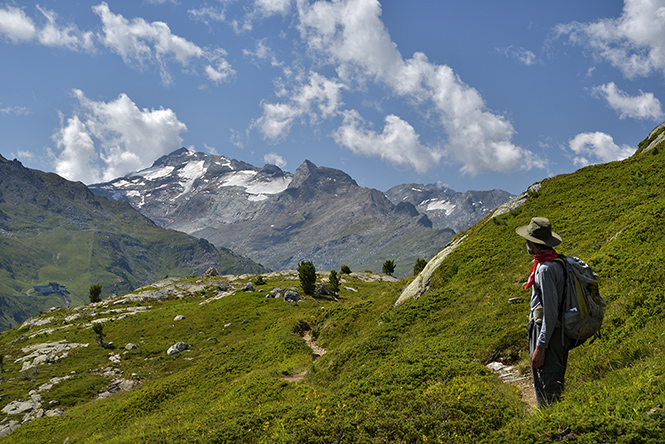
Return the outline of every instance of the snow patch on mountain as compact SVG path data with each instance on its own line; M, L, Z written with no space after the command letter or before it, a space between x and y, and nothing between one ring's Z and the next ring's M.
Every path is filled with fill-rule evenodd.
M440 201L435 199L427 203L426 211L430 211L441 210L445 211L446 216L450 215L456 207L456 205L448 201Z

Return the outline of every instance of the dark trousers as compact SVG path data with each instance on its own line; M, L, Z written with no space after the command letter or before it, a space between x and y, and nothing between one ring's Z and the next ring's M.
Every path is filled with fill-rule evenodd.
M536 397L539 408L558 401L564 389L565 377L569 347L569 340L565 337L562 338L562 332L558 326L553 333L545 353L545 358L544 365L538 369L531 367ZM532 356L536 346L536 342L541 330L540 324L533 322L529 322L529 344L530 356Z

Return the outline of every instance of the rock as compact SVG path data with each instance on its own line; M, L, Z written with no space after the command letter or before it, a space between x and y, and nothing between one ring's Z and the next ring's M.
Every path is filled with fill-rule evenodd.
M27 413L37 409L41 408L41 403L32 400L28 401L16 400L17 401L12 401L4 407L1 411L6 414L11 415L15 415Z
M254 284L250 282L245 284L244 284L241 290L241 291L248 292L252 292L256 291L256 288Z
M266 298L283 298L285 290L281 288L275 288L269 292L267 296L266 294Z
M516 297L508 299L508 303L510 304L514 304L519 303L523 300L522 299L521 297Z
M175 316L174 321L178 321L186 319L185 318L184 316L179 314Z
M315 295L321 296L330 295L330 293L328 290L327 286L324 284L316 284L315 289Z
M215 267L211 267L207 269L203 276L205 278L219 276L219 274L216 268Z
M188 349L188 345L181 341L179 342L178 342L172 346L167 350L167 355L170 356L177 354L184 351Z
M230 288L230 284L227 282L223 281L217 283L217 289L220 291L228 291Z
M140 347L136 344L132 343L127 343L125 347L126 350L134 350L139 348Z
M0 424L0 437L4 437L6 436L17 428L18 428L20 424L18 421L14 420L10 420L8 423L4 424Z
M285 302L296 302L300 301L300 294L292 290L289 290L285 292L284 297Z

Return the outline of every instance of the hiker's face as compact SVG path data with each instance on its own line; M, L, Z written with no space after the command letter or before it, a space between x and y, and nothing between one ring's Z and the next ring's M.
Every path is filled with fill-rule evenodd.
M527 252L531 255L535 255L537 251L536 250L535 245L531 242L527 240L526 243Z

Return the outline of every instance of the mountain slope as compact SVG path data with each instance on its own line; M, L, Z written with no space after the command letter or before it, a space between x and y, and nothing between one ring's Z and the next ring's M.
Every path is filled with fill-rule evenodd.
M395 260L398 275L409 275L417 257L430 257L455 234L449 229L434 230L427 216L421 214L408 202L393 204L379 191L361 187L347 174L339 170L317 166L306 160L293 175L271 164L260 169L225 157L191 152L183 148L156 161L152 167L108 183L91 186L91 191L111 198L125 200L162 226L183 231L245 255L271 268L279 270L293 268L302 260L312 261L317 268L330 269L346 264L352 268L380 270L385 259Z
M18 425L24 416L7 407L33 390L54 416L28 421L3 439L8 443L73 442L102 443L158 442L335 443L383 442L502 443L608 442L657 443L665 442L665 343L663 263L665 219L665 143L660 142L646 152L646 142L635 156L624 161L586 167L571 174L545 179L537 191L534 187L523 205L497 217L485 219L457 237L461 242L436 269L428 292L397 307L393 306L406 282L381 282L367 275L344 275L339 303L326 296L293 302L264 297L271 289L297 286L297 276L271 273L257 291L240 291L245 280L193 279L166 282L74 312L62 308L0 335L5 365L0 406L9 419L1 423ZM523 288L532 261L515 229L536 215L549 217L563 240L558 252L578 256L592 264L601 276L601 292L609 304L601 340L571 351L564 400L550 408L530 414L515 388L504 383L484 365L496 359L523 369L528 367L526 331L529 292ZM35 364L34 348L56 343L76 347L50 364ZM96 345L91 323L103 323L106 340L117 344L106 349ZM93 401L100 390L119 386L121 378L128 391ZM179 340L189 345L188 350L170 357L165 351ZM315 355L305 339L311 336L327 353ZM171 291L173 299L147 299Z
M125 203L111 201L94 195L83 184L70 182L55 175L25 168L18 161L9 161L0 157L0 306L2 310L0 329L15 325L40 310L70 302L77 305L87 301L89 285L99 282L103 285L103 295L128 291L140 285L151 282L167 274L179 276L204 272L209 266L216 266L222 272L260 272L266 269L227 250L218 250L207 242L184 234L160 228ZM66 286L70 293L64 299L59 295L40 295L31 290L33 285L44 284L54 280Z

